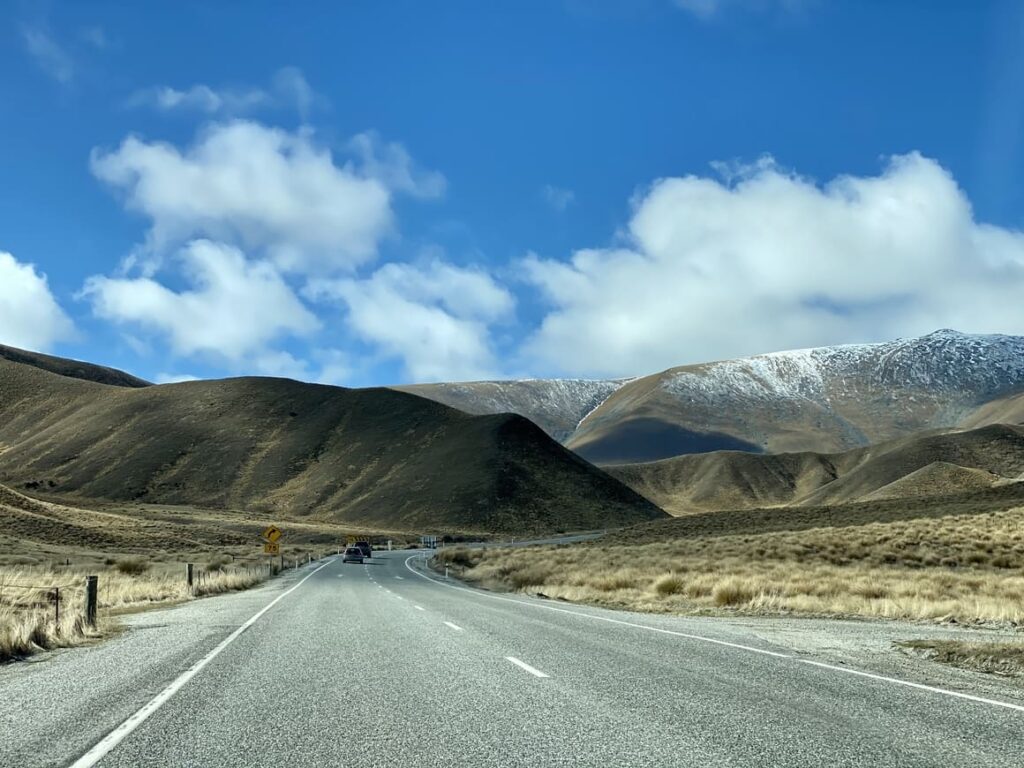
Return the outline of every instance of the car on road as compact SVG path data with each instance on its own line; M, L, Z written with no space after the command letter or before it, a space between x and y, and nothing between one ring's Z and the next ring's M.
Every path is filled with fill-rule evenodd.
M342 559L343 563L353 562L362 564L364 561L364 554L362 550L354 545L346 548Z
M372 547L368 541L357 541L353 545L361 550L365 558L372 558Z

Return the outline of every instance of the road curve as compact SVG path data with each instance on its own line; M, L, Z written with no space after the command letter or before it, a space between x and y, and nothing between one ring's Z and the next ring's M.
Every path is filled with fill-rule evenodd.
M1024 742L1024 709L1019 700L956 696L957 691L938 690L799 654L711 620L648 617L465 589L424 570L420 553L392 551L359 566L334 559L301 570L260 589L133 617L132 629L110 642L0 669L0 765L23 766L402 766L928 766L1019 766Z

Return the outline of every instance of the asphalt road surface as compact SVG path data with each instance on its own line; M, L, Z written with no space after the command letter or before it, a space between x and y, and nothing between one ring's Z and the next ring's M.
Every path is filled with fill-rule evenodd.
M975 697L801 654L713 620L636 615L467 589L426 572L417 552L391 552L360 566L335 558L288 574L258 589L133 616L128 631L96 646L47 654L36 661L0 667L0 766L600 766L604 768L631 766L961 766L1024 767L1024 707L1020 699Z

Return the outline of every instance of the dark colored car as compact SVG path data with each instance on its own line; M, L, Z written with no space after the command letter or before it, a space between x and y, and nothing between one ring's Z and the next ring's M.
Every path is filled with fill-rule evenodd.
M364 555L362 550L355 546L350 546L345 549L342 561L345 563L352 562L361 564L364 560Z
M361 550L365 558L372 558L372 547L368 541L356 541L353 546Z

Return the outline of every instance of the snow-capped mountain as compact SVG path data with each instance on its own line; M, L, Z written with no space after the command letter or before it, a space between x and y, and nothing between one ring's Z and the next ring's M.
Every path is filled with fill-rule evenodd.
M621 387L625 380L538 379L526 380L425 384L394 387L400 390L431 399L472 414L486 414L510 412L526 416L557 440L564 442L571 437L582 420L611 394Z
M526 416L585 457L598 462L646 461L681 454L728 448L760 452L843 450L924 430L1009 420L1017 412L998 403L1024 392L1024 337L1001 335L971 335L942 329L922 337L875 344L846 345L765 354L747 358L684 366L629 381L544 380L424 385L401 388L473 413L512 411Z

